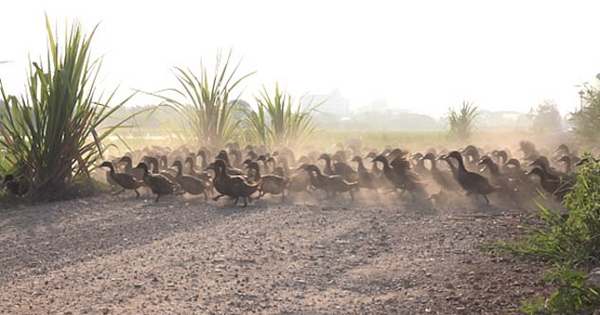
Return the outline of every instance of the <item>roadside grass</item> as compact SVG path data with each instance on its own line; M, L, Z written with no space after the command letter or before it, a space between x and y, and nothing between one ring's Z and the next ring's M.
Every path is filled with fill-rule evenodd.
M600 296L598 292L598 288L589 286L587 282L587 274L591 269L600 265L600 162L588 154L589 161L578 169L577 181L563 203L566 210L566 214L559 209L552 209L537 201L538 209L536 215L537 219L530 223L524 223L525 238L521 240L508 240L500 241L498 245L499 250L526 259L547 262L549 269L543 280L558 289L546 297L540 297L532 301L524 301L522 311L529 314L591 314L596 310L600 309Z

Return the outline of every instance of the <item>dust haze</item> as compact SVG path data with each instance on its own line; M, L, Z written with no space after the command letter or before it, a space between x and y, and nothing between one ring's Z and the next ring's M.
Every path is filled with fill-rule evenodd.
M442 135L440 143L403 137L403 133L389 133L385 144L379 138L387 132L366 132L360 137L345 137L343 131L332 135L324 134L295 147L281 147L269 150L262 146L246 145L231 142L222 147L194 147L174 140L164 141L132 147L128 150L111 149L107 157L117 163L121 156L130 155L135 163L143 161L149 156L166 157L166 162L161 165L161 172L175 172L169 167L175 161L183 161L190 155L196 160L194 167L199 171L205 171L206 166L215 161L218 153L223 150L227 153L232 167L247 173L246 163L260 156L265 156L260 163L261 176L272 174L277 167L281 175L289 179L298 176L318 176L314 173L305 171L301 165L314 164L323 174L327 173L325 160L319 157L325 154L334 157L330 164L341 163L348 165L354 172L358 172L358 163L351 160L355 157L361 157L366 170L380 181L376 189L366 187L357 176L345 178L345 182L358 182L350 191L331 191L308 184L307 189L292 191L286 187L284 191L285 197L268 193L258 198L260 191L251 195L249 207L256 207L283 204L299 204L319 206L339 206L351 208L354 203L371 206L397 206L412 211L425 213L450 207L483 210L498 206L502 209L512 209L533 208L533 198L540 199L540 193L550 196L547 200L552 203L559 201L542 189L540 177L533 175L525 175L532 167L532 153L523 151L523 143L532 146L538 156L547 156L552 170L564 173L568 170L565 164L557 160L563 155L578 155L577 147L571 134L558 133L551 136L525 132L477 132L467 141L450 140ZM458 166L456 160L444 161L441 157L454 150L462 153L467 171L482 174L496 189L485 196L489 199L489 206L482 195L466 191L452 176L449 163ZM410 163L410 172L425 192L415 193L400 186L394 187L385 176L382 163L373 161L374 156L383 155L391 162L389 154L400 148L399 156ZM211 199L220 194L212 189L207 200L202 197L187 194L168 198L187 198L190 202L213 203L222 207L234 206L234 198L222 198L216 202ZM434 154L437 168L452 180L451 186L444 187L431 176L432 161L420 159L428 153ZM500 175L493 175L488 168L478 162L488 156L499 167ZM478 154L475 161L464 152L467 147L475 147ZM520 170L504 164L511 158L520 162ZM142 198L152 200L152 190L142 187ZM104 170L97 169L94 174L98 179L105 180ZM205 151L207 161L200 161L198 157L199 150ZM567 145L568 151L558 150L560 144ZM183 173L190 173L189 166L185 163ZM497 156L498 151L506 151L506 157ZM339 174L327 174L323 176L339 176ZM125 171L120 165L117 172ZM213 179L215 175L212 171L208 171Z

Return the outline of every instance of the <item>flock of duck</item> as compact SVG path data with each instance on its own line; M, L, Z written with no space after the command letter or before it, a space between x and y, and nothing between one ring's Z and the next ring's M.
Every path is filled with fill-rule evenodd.
M395 192L402 197L406 195L413 200L428 200L434 203L447 203L453 196L466 195L490 204L489 195L497 195L503 200L518 200L522 198L531 198L541 191L561 201L574 184L576 177L575 170L583 161L564 144L558 147L551 156L540 154L532 142L522 141L518 144L521 157L511 156L509 149L486 151L472 145L456 150L442 150L430 149L425 152L411 153L402 149L388 147L381 151L362 149L356 146L345 147L340 144L334 154L312 151L297 158L294 152L287 148L269 152L263 147L254 147L249 145L242 149L235 143L230 143L216 154L205 146L196 151L183 146L175 150L161 147L146 148L103 163L99 166L107 169L106 178L111 185L120 188L115 194L130 189L139 197L139 188L148 187L156 197L155 201L166 195L185 195L204 196L204 200L211 198L215 201L224 196L235 199L234 206L241 199L245 207L252 198L258 199L268 194L281 196L282 202L288 195L306 193L327 199L346 194L354 201L356 191L367 190L374 194ZM134 168L134 160L139 161Z

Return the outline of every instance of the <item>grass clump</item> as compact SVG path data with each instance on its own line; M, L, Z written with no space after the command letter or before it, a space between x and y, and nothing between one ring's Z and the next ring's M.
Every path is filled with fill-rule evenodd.
M459 111L457 111L453 108L450 108L448 114L448 123L450 134L451 136L461 140L466 141L470 138L473 133L475 126L475 122L478 115L478 107L474 106L473 103L464 101Z
M101 64L101 59L91 60L91 42L97 26L93 30L89 36L85 34L81 25L77 22L67 29L62 43L58 41L46 15L46 28L48 39L48 53L45 61L31 62L25 95L19 97L7 94L0 81L0 88L3 104L0 110L0 144L10 165L10 172L25 176L31 184L31 195L34 200L45 200L51 197L55 198L70 189L75 179L81 176L85 181L90 179L88 171L106 149L100 143L126 121L126 119L110 127L101 129L100 125L116 110L125 104L132 96L112 107L109 106L116 91L112 92L102 103L103 95L97 95L96 82Z
M249 108L245 111L247 122L255 137L260 144L268 147L281 146L293 146L305 139L316 131L316 127L314 123L312 114L319 104L303 110L300 103L293 105L294 101L291 95L279 89L279 85L276 84L274 94L270 94L264 86L257 100L258 107L256 111Z
M589 162L580 168L576 183L569 194L565 197L564 205L568 211L566 215L538 204L539 226L527 225L526 230L526 236L525 240L514 243L501 242L501 247L513 253L526 258L542 260L548 262L552 267L544 279L557 288L551 295L545 298L527 302L523 307L523 311L532 314L591 314L595 310L600 309L600 296L596 288L587 285L587 275L590 269L600 266L600 163L589 156Z
M219 148L235 137L240 121L235 119L237 96L233 97L233 91L242 81L253 73L246 74L238 78L236 75L241 61L230 70L232 50L223 61L221 53L218 54L214 72L211 77L201 61L199 75L190 69L175 68L175 74L180 87L166 90L176 94L175 98L159 95L167 104L178 113L185 123L185 134L190 136L189 141L197 145L211 145Z

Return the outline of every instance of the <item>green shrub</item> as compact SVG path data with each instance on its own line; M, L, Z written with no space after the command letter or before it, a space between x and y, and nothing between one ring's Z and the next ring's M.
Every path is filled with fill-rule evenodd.
M299 143L315 132L316 127L313 121L313 112L320 104L314 106L303 110L299 101L294 107L294 100L291 95L279 89L279 85L276 83L274 95L271 95L264 86L259 97L256 98L258 106L256 111L249 108L245 110L247 123L261 144L268 147L279 146L292 146Z
M461 108L458 112L452 108L449 109L448 116L448 124L450 131L450 135L458 139L467 140L472 134L474 130L475 126L475 120L478 115L478 108L471 103L464 101Z
M598 136L598 130L600 127L600 94L597 87L589 85L585 85L585 92L581 90L581 108L571 114L570 120L574 127L575 134L583 146L587 147L597 149L600 144Z
M502 247L523 257L547 261L553 267L547 275L546 280L558 289L548 297L546 301L528 302L523 309L532 314L589 314L594 310L600 308L600 297L595 289L586 285L586 275L589 269L600 264L600 163L588 155L589 161L580 168L576 183L569 194L565 197L564 205L568 211L566 215L538 204L539 212L539 226L530 225L526 228L527 236L524 241L519 241L514 244L502 243Z
M71 184L74 178L81 175L89 179L88 170L105 149L100 143L126 120L102 131L98 128L114 111L125 104L132 96L113 107L108 107L116 91L112 93L102 102L96 92L96 82L102 59L90 60L91 42L97 26L93 30L89 36L85 35L79 23L74 23L65 33L64 42L59 45L53 33L47 15L46 26L49 49L45 62L31 62L26 94L20 97L8 95L0 81L3 105L0 111L0 146L5 150L12 172L25 175L32 184L32 198L37 199L60 196Z
M211 77L201 61L200 66L200 77L189 69L175 68L175 73L181 89L172 88L165 91L174 92L179 99L161 95L157 95L165 100L167 105L176 111L186 123L185 133L190 136L189 140L197 145L212 145L219 148L235 137L235 133L240 121L235 119L234 115L237 110L235 106L237 97L232 98L233 91L242 81L253 73L246 74L236 79L235 76L240 64L239 62L230 72L230 63L232 52L231 50L223 62L219 52L214 73Z

